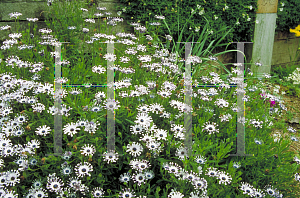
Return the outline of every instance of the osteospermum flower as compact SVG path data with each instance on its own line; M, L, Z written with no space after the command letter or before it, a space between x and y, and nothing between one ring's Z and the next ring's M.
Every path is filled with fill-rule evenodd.
M135 197L135 193L132 189L128 188L126 188L122 190L119 194L120 194L119 197L122 198L130 198Z
M297 131L292 127L290 126L286 129L290 132L295 133Z
M182 147L177 148L176 153L175 155L179 157L179 159L183 160L186 158L184 157L189 158L187 148L185 147L180 146Z
M80 129L76 127L78 127L77 123L69 123L62 129L64 130L64 134L69 135L72 137L76 134L79 129L80 131Z
M147 171L144 172L144 173L147 180L149 180L153 178L154 178L155 175L153 171L151 170Z
M143 113L138 113L137 117L135 118L138 120L133 121L136 123L143 126L144 127L150 127L150 123L153 122L152 117L147 114Z
M167 167L164 168L167 168L168 172L171 173L177 174L179 171L180 167L176 164L172 162L171 161L168 165L168 169Z
M140 186L144 183L145 185L145 180L146 178L144 173L138 172L140 173L133 174L132 177L133 181L139 185Z
M296 181L300 181L300 177L299 173L296 173L294 176Z
M104 59L110 61L110 62L114 62L116 59L116 55L108 53L107 55L106 53L103 57Z
M228 105L229 103L223 99L217 99L215 102L216 105L220 108L228 107Z
M141 162L141 160L135 159L133 160L131 160L129 164L130 165L132 169L138 170L140 168L138 167L140 162Z
M181 170L184 172L183 177L182 179L190 181L190 182L194 182L194 181L198 180L199 176L198 178L198 174L192 171Z
M158 140L168 140L166 139L167 137L167 131L162 129L158 129L155 134L155 136L157 139Z
M243 182L242 181L240 188L243 192L243 194L247 194L252 197L254 196L255 191L253 187L253 186L250 185L250 184Z
M81 152L82 154L86 156L93 155L96 151L95 146L93 145L90 146L89 143L87 146L86 144L82 147Z
M157 114L161 111L165 110L163 109L165 108L161 105L157 103L153 104L152 103L149 107L151 112L154 113L155 112Z
M254 193L254 197L261 198L265 197L265 193L260 189L257 189L253 188L254 192L253 195Z
M278 190L270 185L266 185L268 186L265 186L265 190L267 194L273 197L275 197L279 196L279 191L276 191Z
M127 145L128 150L127 148L126 152L128 152L132 155L136 157L136 156L140 156L143 150L143 148L141 144L137 142L133 142L130 146L130 144Z
M205 125L206 125L204 129L201 131L208 131L210 135L211 134L214 134L216 131L218 134L219 131L220 130L215 127L217 126L219 126L215 123L210 124L210 122L206 122Z
M104 190L102 188L98 187L97 187L93 189L92 194L94 197L103 197L104 195Z
M7 176L6 184L10 186L14 186L17 184L15 183L20 183L20 179L18 178L20 175L19 171L17 170L11 170L7 172L6 173L6 178Z
M239 162L234 162L233 165L233 167L237 169L237 168L241 167L241 163Z
M86 162L85 161L83 165L81 161L80 163L78 163L75 167L76 175L79 177L87 176L91 176L92 175L88 172L92 172L93 171L93 167L90 163Z
M297 137L293 136L290 137L292 141L297 141L298 142L299 141Z
M35 188L37 189L33 189L32 192L32 194L33 192L35 196L38 197L45 198L43 197L48 197L48 195L45 189L41 188Z
M152 142L155 141L154 137L152 135L144 134L143 137L140 138L140 140L146 143Z
M151 142L147 142L146 145L148 149L153 151L156 150L154 151L159 150L160 150L160 147L161 143L156 141L149 141Z
M199 178L201 179L194 180L193 183L194 187L198 190L202 190L207 189L207 181L203 178Z
M206 158L200 155L201 156L197 156L195 159L196 162L200 164L205 164L206 160Z
M49 176L48 178L48 182L46 186L46 187L50 192L54 192L56 193L60 191L61 191L62 187L63 185L64 187L64 183L61 180L61 179L57 177L52 177L49 181Z
M130 173L124 173L124 174L120 176L119 181L123 183L125 182L129 182L130 180Z
M135 135L143 133L144 129L145 128L141 125L133 125L135 126L130 126L130 132L131 130L133 135L134 133Z
M174 191L174 189L170 190L173 191L167 196L170 198L183 198L184 196L185 195L177 191Z
M119 106L120 108L120 105L117 105L120 103L118 101L114 101L114 99L107 99L106 101L106 105L103 107L106 108L108 110L115 111L113 110L118 109Z
M250 124L252 124L257 128L262 128L261 123L262 125L263 121L259 121L259 118L257 122L255 119L251 119L250 122Z
M218 177L219 180L220 178L219 183L220 185L221 183L226 185L231 183L232 178L233 177L229 176L229 174L223 171L220 171Z
M256 138L255 139L255 143L259 145L262 145L263 143L263 141Z
M106 69L100 65L98 66L94 66L92 67L92 71L95 73L101 74L105 73Z
M119 157L118 153L113 152L115 151L111 151L109 152L105 152L103 155L104 159L105 157L104 161L107 161L108 163L112 162L116 162L118 159L118 155Z
M61 173L64 175L69 175L73 172L71 166L62 164L62 168Z
M151 163L150 165L149 161L145 160L140 160L138 163L137 167L140 172L143 171L148 168L151 167Z
M219 170L218 172L217 168L213 168L211 167L207 169L207 171L205 175L207 175L211 177L218 177L219 175Z
M31 106L33 110L33 112L36 112L41 113L44 109L45 111L45 105L41 103L35 103L37 104L32 104L32 106Z

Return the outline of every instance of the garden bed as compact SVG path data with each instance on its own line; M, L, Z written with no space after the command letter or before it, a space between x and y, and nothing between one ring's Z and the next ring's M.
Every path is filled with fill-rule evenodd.
M28 196L51 197L153 197L157 198L208 197L297 197L294 187L299 184L298 172L300 161L293 157L299 152L286 150L298 146L298 134L294 131L290 133L283 118L287 109L282 101L270 93L266 86L270 80L266 78L252 80L251 73L246 67L245 78L247 79L244 98L246 109L245 119L236 116L242 110L237 104L237 92L244 92L228 85L237 84L238 70L236 66L211 68L216 62L213 56L195 57L184 61L191 61L191 72L198 68L200 74L187 84L193 84L192 91L188 91L185 82L185 63L168 48L168 43L164 49L154 32L145 32L135 24L136 34L119 34L114 38L97 29L106 30L112 20L101 21L100 26L93 25L93 19L83 21L80 9L85 6L79 4L73 20L79 24L69 24L68 18L60 14L63 10L66 16L74 15L66 8L59 10L55 6L53 14L54 23L47 23L48 29L40 29L35 32L35 39L30 38L29 31L23 35L14 34L9 36L19 39L17 43L5 47L5 54L0 51L1 97L1 156L0 165L2 169L0 180L4 187L0 192L12 197ZM63 44L61 48L62 64L55 66L55 43L41 44L41 36L52 35L59 40L66 37L73 43L83 43L83 49L78 49L78 45ZM237 127L245 126L245 153L251 156L230 156L238 152ZM271 133L281 130L286 138L276 142ZM99 43L114 39L114 54L108 53L110 49L107 43ZM113 87L109 82L112 78L114 82L114 98L108 97L108 89ZM56 156L51 155L59 146L63 155ZM60 139L63 145L56 146L59 137L57 132L62 132ZM115 151L108 150L112 139L115 146ZM192 107L185 104L190 97L185 96L190 93ZM193 155L189 155L186 148L191 145ZM196 87L198 83L206 84L208 87ZM35 46L28 48L22 45L31 43ZM62 109L61 115L57 116L59 105ZM107 127L113 123L115 131ZM103 7L93 12L104 11ZM226 77L226 69L231 71ZM271 107L278 109L274 113ZM191 131L187 126L190 121ZM16 17L19 13L11 13Z

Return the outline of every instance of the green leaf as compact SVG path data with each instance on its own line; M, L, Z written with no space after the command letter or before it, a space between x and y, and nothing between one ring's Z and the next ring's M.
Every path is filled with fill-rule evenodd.
M130 124L136 125L136 123L130 120L126 119L125 120L129 122L130 122Z

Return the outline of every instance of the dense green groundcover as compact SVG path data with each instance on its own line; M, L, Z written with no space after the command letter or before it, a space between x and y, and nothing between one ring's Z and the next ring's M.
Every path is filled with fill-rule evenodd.
M234 84L239 84L239 66L228 71L223 64L220 74L211 71L212 67L207 61L217 61L209 52L221 42L209 44L208 48L203 47L208 34L202 31L203 44L193 46L192 57L186 60L192 66L192 74L200 76L192 79L192 107L185 104L186 85L184 51L171 51L168 44L164 47L155 32L147 32L134 23L136 35L123 33L112 34L105 32L121 18L109 18L98 26L93 25L93 18L107 12L103 7L88 7L78 2L62 4L59 9L54 2L49 8L48 28L38 30L33 25L35 19L28 19L30 25L26 32L18 33L14 27L9 28L15 32L7 36L11 38L2 44L0 54L1 131L0 135L1 155L0 193L2 197L172 197L297 197L293 187L298 184L299 178L298 174L299 158L287 150L292 141L298 141L295 129L286 127L285 123L273 120L275 116L280 116L286 109L280 97L269 94L266 86L272 76L257 79L246 65L245 73L244 89L238 89ZM63 156L47 156L54 152L54 119L57 112L55 105L55 96L62 99L62 144ZM61 92L54 91L55 45L65 41L71 42L61 45L61 64L62 78L55 81L63 83ZM107 150L107 112L113 110L115 114L115 153ZM228 156L237 152L236 128L238 123L243 123L245 127L245 153L254 156ZM189 156L185 146L186 131L184 118L187 114L192 116L192 155ZM113 102L107 99L107 72L114 69L115 93ZM244 120L235 115L244 108L237 105L237 96L240 92L244 94L246 116ZM274 128L282 130L291 137L287 139L270 134ZM114 54L107 53L107 41L114 41ZM85 21L81 16L82 12L89 12L91 17ZM0 30L8 31L9 27L4 25ZM18 17L19 13L12 13L10 17ZM82 51L78 46L83 42ZM110 67L112 60L114 65Z

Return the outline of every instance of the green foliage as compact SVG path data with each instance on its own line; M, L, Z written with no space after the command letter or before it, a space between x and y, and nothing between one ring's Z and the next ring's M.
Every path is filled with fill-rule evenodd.
M256 22L257 0L237 1L239 0L221 1L184 1L176 0L176 2L168 1L160 1L120 0L121 6L117 7L117 10L122 11L127 15L123 18L129 23L139 21L143 24L154 22L163 22L159 19L155 19L155 15L164 15L166 22L169 26L168 30L165 26L157 28L153 27L148 29L149 31L156 30L162 36L168 33L169 28L174 41L179 41L180 32L184 29L184 32L182 36L182 41L190 41L188 38L193 35L197 41L200 34L195 30L200 26L200 32L206 23L205 16L209 21L211 26L207 31L217 32L221 27L233 27L233 30L226 37L222 43L237 42L248 42L253 41L255 22ZM283 1L278 1L278 5L276 25L276 31L289 32L289 28L297 26L300 22L300 14L296 9L299 2L296 0L285 0ZM221 31L219 34L210 35L209 42L223 35ZM192 19L188 19L186 16L191 14L192 9L196 11ZM235 45L232 45L233 49L237 49ZM197 10L197 5L202 6ZM173 45L171 42L171 48Z

